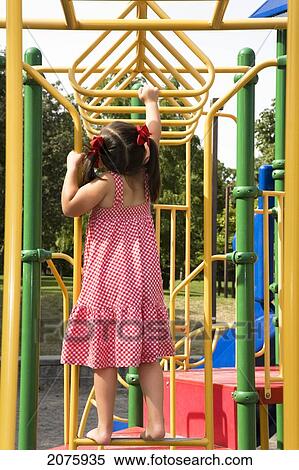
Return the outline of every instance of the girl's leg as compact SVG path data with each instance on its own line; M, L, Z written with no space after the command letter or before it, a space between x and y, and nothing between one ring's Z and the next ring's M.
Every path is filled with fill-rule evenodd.
M162 439L165 435L163 408L163 373L159 362L153 363L143 363L139 365L139 377L142 390L146 402L148 413L148 424L145 431L141 433L140 437L147 440Z
M106 445L110 443L113 426L113 415L115 403L117 380L117 368L112 367L110 368L106 368L94 369L94 383L98 417L98 427L88 432L86 436L94 440L99 444Z

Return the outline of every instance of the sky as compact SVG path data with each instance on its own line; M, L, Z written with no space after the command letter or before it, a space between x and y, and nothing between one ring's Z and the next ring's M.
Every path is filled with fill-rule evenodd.
M216 66L232 66L236 64L238 52L244 47L251 47L256 53L256 63L276 57L276 30L257 30L255 31L188 31L187 35L196 43ZM70 31L32 30L26 29L23 33L23 49L34 46L39 48L43 55L43 64L51 67L60 66L71 66L75 60L100 33L96 31ZM186 1L157 2L167 13L171 18L198 19L210 19L215 5L214 1ZM76 0L74 3L78 19L115 18L123 10L127 2L121 1L100 1ZM234 168L236 164L236 125L231 119L221 118L219 122L219 135L218 158L228 166ZM63 19L63 15L59 0L42 1L38 0L23 0L23 18L52 18ZM255 111L257 119L262 110L270 106L275 94L275 69L271 68L260 73L258 83L256 87L256 104ZM225 19L247 18L262 4L263 0L231 0L225 15ZM212 88L205 109L208 109L210 99L223 96L233 85L233 74L218 74ZM61 80L66 92L73 92L66 74L47 74L46 78L51 82ZM226 104L224 111L236 114L236 98ZM4 48L6 43L5 30L0 28L0 49ZM203 129L204 117L202 117L196 132L203 141ZM0 0L0 17L5 16L5 0ZM190 54L189 61L194 60ZM188 60L188 51L185 56Z

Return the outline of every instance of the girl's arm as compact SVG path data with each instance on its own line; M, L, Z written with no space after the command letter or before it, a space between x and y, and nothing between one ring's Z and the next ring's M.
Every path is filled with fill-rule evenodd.
M79 154L73 151L69 153L67 160L67 170L61 194L61 204L64 215L70 217L78 217L85 213L89 212L94 207L102 200L107 193L108 189L107 179L102 180L96 179L79 188L78 183L78 170L84 154Z
M139 98L144 102L146 109L146 124L148 128L151 133L151 137L156 143L159 147L159 143L161 135L161 122L159 110L158 105L158 101L159 89L155 87L151 87L147 85L139 89L138 92Z

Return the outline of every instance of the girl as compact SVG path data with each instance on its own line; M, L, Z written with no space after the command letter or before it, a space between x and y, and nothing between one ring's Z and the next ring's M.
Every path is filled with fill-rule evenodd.
M108 445L111 439L118 367L138 366L140 383L148 411L148 422L144 432L139 436L143 439L162 439L165 435L163 409L163 375L158 359L175 354L166 306L164 302L160 264L150 203L158 199L160 187L160 174L158 153L161 125L157 101L159 92L157 88L145 86L138 93L146 108L146 125L139 126L117 121L102 128L99 136L92 139L91 150L87 155L70 152L67 158L67 171L62 189L61 200L63 213L70 217L76 217L90 211L85 240L82 287L77 303L73 307L63 341L61 363L85 365L94 369L94 382L98 416L98 427L88 432L86 436L103 445ZM78 187L78 168L83 163L83 186ZM104 170L101 175L95 174L95 168Z

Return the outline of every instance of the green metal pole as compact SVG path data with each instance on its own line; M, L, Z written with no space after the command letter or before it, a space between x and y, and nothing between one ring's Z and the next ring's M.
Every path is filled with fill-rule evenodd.
M128 372L126 376L126 380L129 385L128 396L128 427L143 426L143 396L139 380L138 368L130 367ZM144 106L142 102L136 96L131 99L131 106ZM141 114L131 113L131 119L145 119L145 115ZM139 82L133 85L131 89L138 89L143 86L143 83Z
M41 177L42 155L42 89L33 81L27 77L24 87L24 186L23 255L26 250L33 250L32 255L23 260L22 320L21 351L21 361L19 423L19 441L18 445L20 450L36 449L37 433L38 390L39 374L39 345L40 323L40 294L41 272L40 260L36 254L41 245ZM25 53L25 62L31 65L42 65L42 53L37 48L30 48Z
M278 59L278 65L276 73L276 94L275 117L275 159L273 162L273 171L272 175L275 182L275 191L284 191L284 175L285 153L285 117L286 95L286 66L284 61ZM275 256L275 315L274 319L275 325L275 361L278 366L279 362L279 339L278 316L279 307L278 298L278 229L276 224L275 229L275 246L274 244ZM277 439L277 448L283 450L283 405L279 403L276 407ZM277 35L277 57L286 56L286 31L282 30L278 30Z
M236 252L233 259L236 264L237 315L236 343L237 353L237 389L233 396L237 404L238 438L238 449L245 450L256 449L256 404L258 400L258 395L255 389L255 361L254 338L254 264L256 257L254 251L254 232L253 228L254 212L254 200L258 192L255 182L254 171L254 127L255 117L254 113L255 103L255 85L258 79L254 79L239 92L237 98L237 116L238 120L237 131L237 177L236 186L233 192L236 202ZM255 55L252 49L244 48L238 54L238 65L254 66L255 61ZM240 76L235 76L235 80L239 80Z

